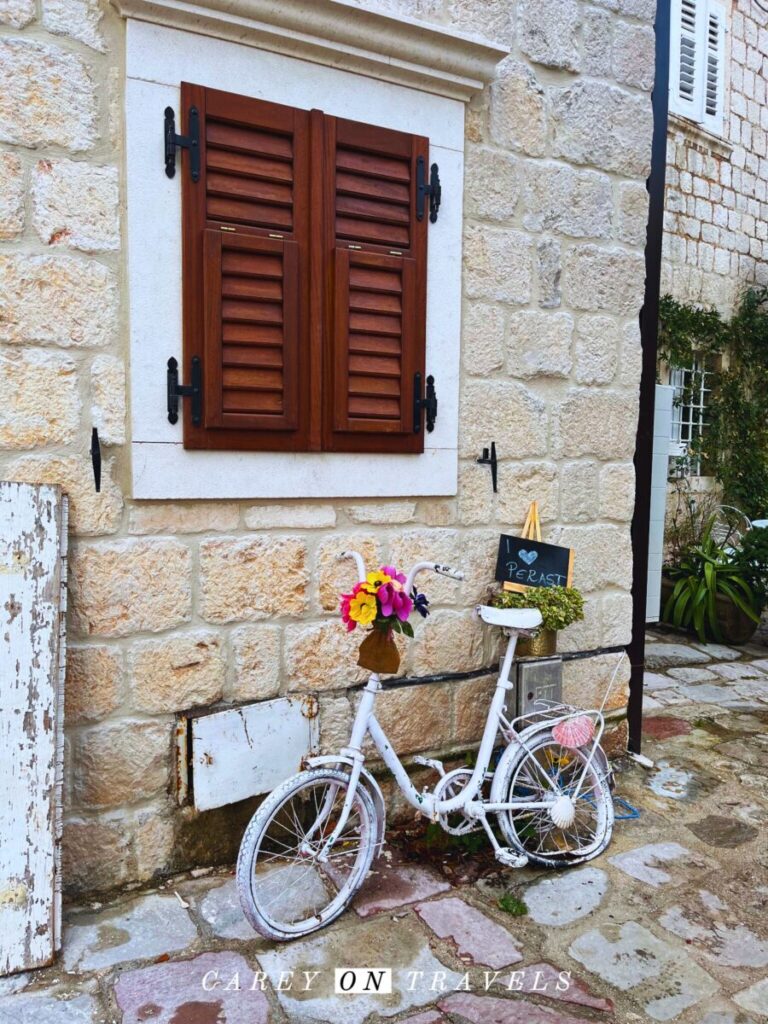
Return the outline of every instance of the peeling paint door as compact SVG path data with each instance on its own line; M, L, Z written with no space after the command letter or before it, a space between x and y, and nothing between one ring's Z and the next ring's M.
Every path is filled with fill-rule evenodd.
M62 731L60 727L63 694L66 530L66 502L58 487L0 482L0 809L0 975L48 965L60 944L59 844L61 824Z

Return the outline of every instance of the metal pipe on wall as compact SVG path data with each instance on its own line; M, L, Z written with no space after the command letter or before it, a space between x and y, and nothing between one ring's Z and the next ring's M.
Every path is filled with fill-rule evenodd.
M649 206L645 259L646 274L644 300L640 315L642 358L639 417L634 461L636 477L636 495L632 526L633 568L633 609L632 638L628 648L631 670L628 711L629 749L637 754L641 751L646 614L654 407L657 360L658 320L663 230L667 137L670 37L670 0L658 0L655 22L655 77L652 95L653 123L651 170L647 183Z

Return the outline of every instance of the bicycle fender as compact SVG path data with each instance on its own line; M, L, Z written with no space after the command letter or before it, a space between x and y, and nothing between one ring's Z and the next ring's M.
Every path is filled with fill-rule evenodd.
M379 786L372 774L365 767L361 767L361 779L367 787L372 798L376 812L377 828L375 857L379 857L383 849L386 820L386 809L383 795ZM323 766L343 764L351 767L355 766L352 757L341 755L321 755L305 759L305 764L311 768Z
M505 749L501 756L495 769L490 792L490 801L496 803L504 802L505 797L501 791L504 779L508 777L507 769L511 763L525 755L527 750L520 742L511 742ZM613 776L607 757L602 747L598 745L593 756L593 761L597 770L603 777L612 790L614 785ZM537 732L543 731L543 724L537 724L525 730L520 734L526 741Z

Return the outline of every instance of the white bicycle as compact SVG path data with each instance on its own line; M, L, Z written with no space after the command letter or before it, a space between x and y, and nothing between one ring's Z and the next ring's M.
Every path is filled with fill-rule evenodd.
M258 933L277 941L306 936L336 919L349 904L384 845L385 806L380 787L364 765L363 740L368 734L407 800L418 812L457 836L484 828L499 862L510 867L523 867L530 861L551 867L571 866L597 857L610 842L614 818L609 764L599 743L604 726L602 709L586 712L567 705L542 702L541 710L508 720L506 703L518 635L541 625L541 613L536 609L502 609L480 605L476 612L485 623L502 628L510 635L474 768L464 767L445 772L440 762L416 757L417 763L431 765L441 776L432 790L417 791L374 714L374 702L383 685L378 674L372 674L362 692L348 745L337 754L309 758L309 768L286 780L266 797L247 827L238 855L237 884L244 914ZM410 595L416 575L426 569L460 581L464 574L439 564L419 561L409 572L405 592ZM361 555L350 551L339 556L355 559L360 581L367 579ZM499 733L505 746L494 770L491 764ZM488 817L494 816L506 845L500 843Z

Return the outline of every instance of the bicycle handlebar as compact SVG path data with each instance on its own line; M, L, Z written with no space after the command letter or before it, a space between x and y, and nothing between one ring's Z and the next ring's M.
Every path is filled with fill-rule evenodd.
M408 574L405 586L406 593L410 594L413 588L415 578L418 573L425 570L429 570L460 582L465 578L463 572L439 563L423 561L415 564ZM355 561L359 582L365 582L366 578L365 565L362 557L358 552L350 550L340 552L339 559L349 558Z

